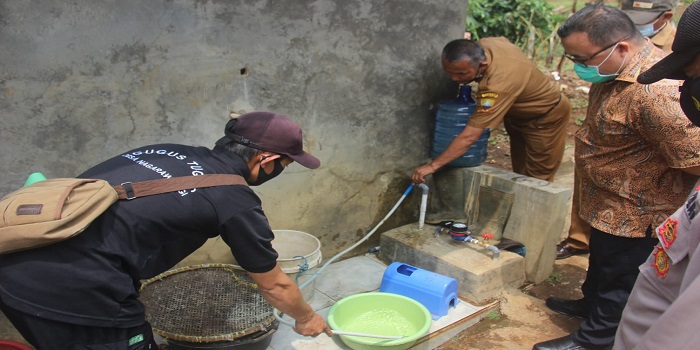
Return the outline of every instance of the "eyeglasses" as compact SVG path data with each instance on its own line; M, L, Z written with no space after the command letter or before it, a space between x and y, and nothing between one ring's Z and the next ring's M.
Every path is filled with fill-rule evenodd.
M598 55L623 41L624 41L630 38L626 37L603 48L594 54L587 57L581 58L572 55L567 53L564 53L564 57L565 57L570 60L576 64L578 64L584 67L588 67L589 66L584 63L592 59Z

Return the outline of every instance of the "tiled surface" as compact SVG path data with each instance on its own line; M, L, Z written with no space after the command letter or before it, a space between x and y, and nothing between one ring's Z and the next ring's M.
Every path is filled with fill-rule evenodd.
M316 290L310 304L317 312L325 318L331 306L337 301L347 296L360 293L379 290L384 272L387 266L373 257L373 255L369 255L355 257L331 264L316 278L315 284ZM323 335L314 338L301 336L296 333L288 325L280 324L279 328L273 336L268 350L316 350L350 349L342 343L338 336L330 337ZM433 322L428 333L434 333L477 312L483 308L471 305L461 300L454 308L450 308L448 314Z

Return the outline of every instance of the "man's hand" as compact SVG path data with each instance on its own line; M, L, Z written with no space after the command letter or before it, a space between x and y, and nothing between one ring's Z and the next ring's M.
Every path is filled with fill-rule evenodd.
M412 183L417 184L425 182L425 177L432 174L436 172L437 168L436 170L432 163L430 163L419 167L415 169L412 175Z
M303 296L296 283L287 275L282 270L278 263L272 270L262 273L248 273L258 286L259 290L264 298L274 307L295 320L295 325L293 329L296 333L306 336L316 336L322 333L332 336L332 332L322 317L314 311L308 303L303 298Z
M322 333L326 333L330 337L334 336L331 330L324 320L319 314L314 312L308 319L300 319L296 320L293 330L297 333L301 335L314 337Z

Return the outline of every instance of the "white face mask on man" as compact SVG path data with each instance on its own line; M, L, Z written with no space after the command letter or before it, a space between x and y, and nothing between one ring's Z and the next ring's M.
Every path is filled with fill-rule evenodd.
M661 31L667 24L667 22L663 24L660 28L655 30L654 27L662 18L664 14L665 13L661 13L659 16L650 23L639 25L635 25L636 28L643 36L651 38Z
M655 22L649 24L641 25L637 25L636 27L639 32L644 36L650 38L657 34L665 25L658 29L659 30L654 30L654 29Z

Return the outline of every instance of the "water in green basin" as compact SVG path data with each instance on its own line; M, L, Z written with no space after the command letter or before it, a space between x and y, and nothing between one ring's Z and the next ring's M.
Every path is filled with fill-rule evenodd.
M381 308L371 310L361 314L359 316L343 325L343 330L353 332L383 335L395 335L410 336L416 333L418 330L412 322L396 310Z

